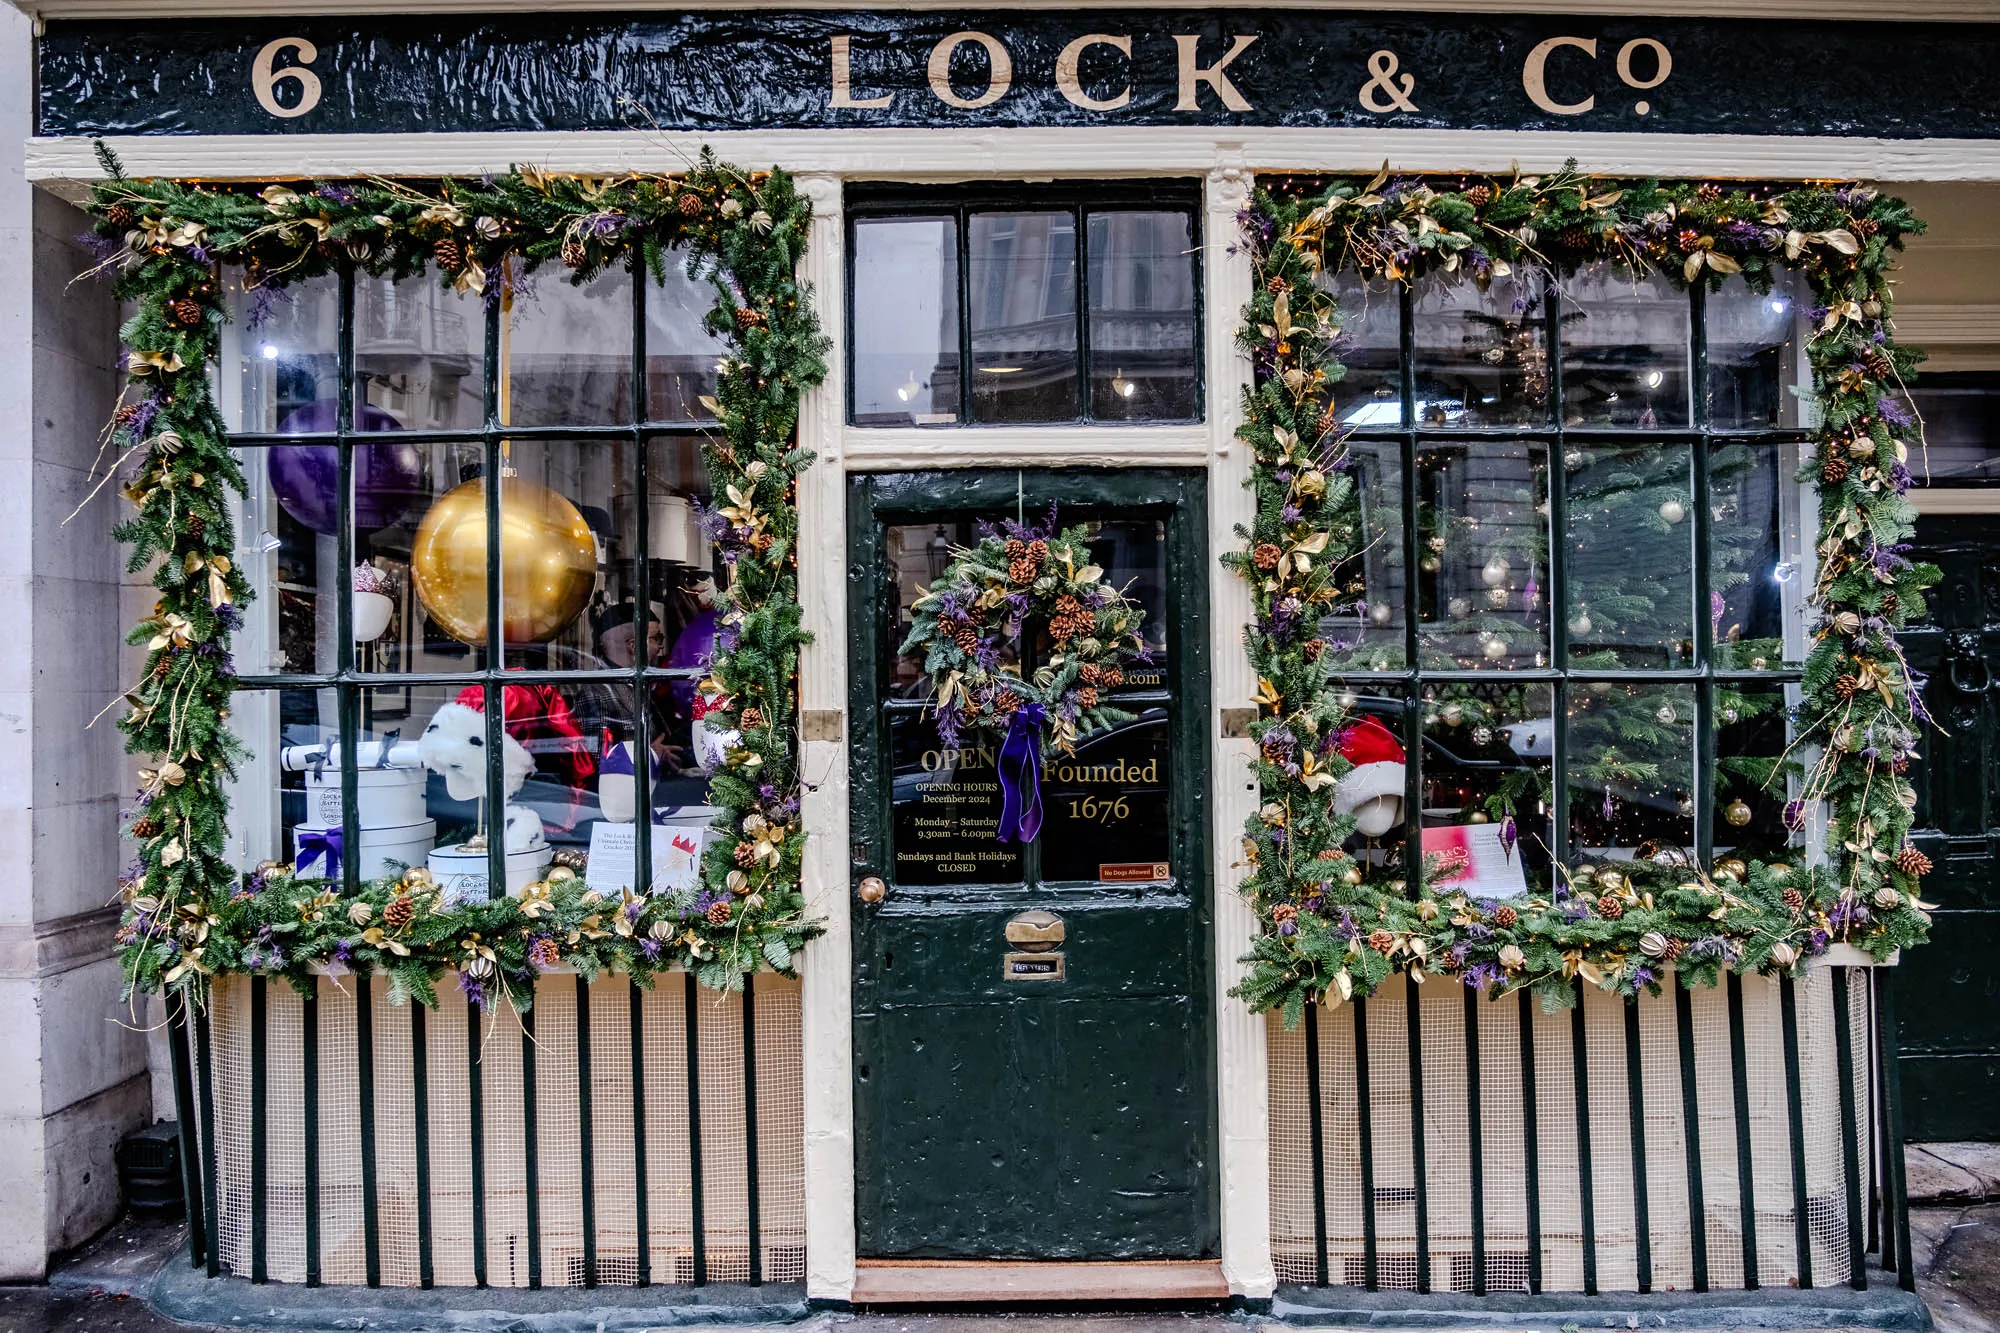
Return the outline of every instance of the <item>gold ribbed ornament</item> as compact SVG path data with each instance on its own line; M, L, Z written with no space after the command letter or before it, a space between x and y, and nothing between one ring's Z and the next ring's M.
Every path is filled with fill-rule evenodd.
M509 475L503 479L499 498L503 628L506 643L537 643L554 638L583 611L594 586L597 569L595 541L586 522L571 501L546 486ZM452 637L473 646L484 645L487 633L486 495L483 479L473 479L452 489L433 504L419 525L412 548L411 567L414 590L431 617Z

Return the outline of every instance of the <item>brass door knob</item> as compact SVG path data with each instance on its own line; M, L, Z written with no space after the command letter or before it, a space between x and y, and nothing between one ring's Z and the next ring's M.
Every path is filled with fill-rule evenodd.
M870 904L880 903L886 897L887 889L885 881L880 876L869 876L862 879L857 886L857 895L862 902Z

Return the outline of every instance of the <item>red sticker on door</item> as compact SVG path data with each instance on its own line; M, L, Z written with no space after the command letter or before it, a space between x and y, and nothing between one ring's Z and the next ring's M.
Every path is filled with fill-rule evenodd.
M1170 865L1163 862L1131 862L1127 863L1101 863L1098 869L1098 881L1111 883L1164 881L1170 877Z

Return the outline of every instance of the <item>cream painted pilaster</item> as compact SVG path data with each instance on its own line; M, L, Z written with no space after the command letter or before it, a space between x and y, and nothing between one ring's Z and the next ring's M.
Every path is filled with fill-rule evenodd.
M825 923L827 933L807 947L803 960L804 1133L808 1296L819 1299L847 1300L854 1281L855 1240L848 836L849 807L846 726L847 665L842 434L844 367L844 232L840 177L828 174L800 175L798 185L813 207L813 227L802 266L822 328L832 340L825 383L802 399L798 442L819 456L799 480L798 575L805 627L815 638L803 651L801 667L803 814L808 836L802 879L808 912Z
M1251 178L1237 151L1238 164L1210 171L1205 190L1204 254L1206 391L1210 436L1209 497L1212 699L1210 708L1215 986L1221 1200L1221 1250L1224 1273L1234 1295L1267 1298L1275 1288L1269 1229L1268 1069L1263 1020L1226 993L1243 973L1238 961L1256 927L1254 915L1237 891L1242 826L1255 809L1256 795L1249 771L1253 743L1224 736L1223 712L1251 707L1255 683L1240 638L1251 612L1247 586L1216 559L1237 542L1233 529L1253 518L1249 451L1234 435L1241 421L1241 392L1251 379L1251 364L1234 346L1238 315L1251 295L1252 273L1248 253L1238 248L1237 214L1247 200Z

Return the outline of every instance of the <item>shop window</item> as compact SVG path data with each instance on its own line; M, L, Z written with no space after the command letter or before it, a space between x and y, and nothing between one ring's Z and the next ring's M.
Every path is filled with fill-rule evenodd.
M1418 760L1423 819L1356 836L1357 848L1399 857L1406 830L1433 854L1468 838L1485 894L1541 887L1553 865L1780 850L1791 837L1778 815L1800 783L1788 748L1805 640L1801 486L1793 479L1808 425L1800 416L1804 314L1791 289L1688 293L1608 265L1574 275L1399 287L1339 279L1347 373L1335 409L1345 427L1357 555L1337 571L1340 600L1320 631L1359 711L1376 716ZM1518 855L1481 858L1479 847L1511 816L1521 835Z
M427 866L457 895L494 893L493 848L509 884L539 873L562 853L597 851L586 872L610 890L648 882L634 844L646 842L656 875L689 879L708 823L707 776L721 756L720 740L695 713L695 688L718 635L714 603L730 575L701 526L710 491L698 445L723 346L703 325L715 291L705 276L670 271L664 283L615 271L579 287L546 270L500 274L487 297L457 294L432 280L325 279L276 295L237 291L218 366L216 396L247 475L239 522L245 564L257 591L234 642L241 679L231 719L254 756L238 776L233 829L243 866L307 858L311 873L369 878L399 865Z
M1913 456L1909 463L1918 483L1950 487L1989 486L2000 482L2000 372L1988 371L1925 372L1909 386L1911 405L1924 423L1925 446L1920 456Z
M1001 196L969 190L927 196L860 188L850 196L850 412L854 424L873 426L1189 421L1199 418L1197 243L1193 194L1171 186L1075 196L1047 189Z

